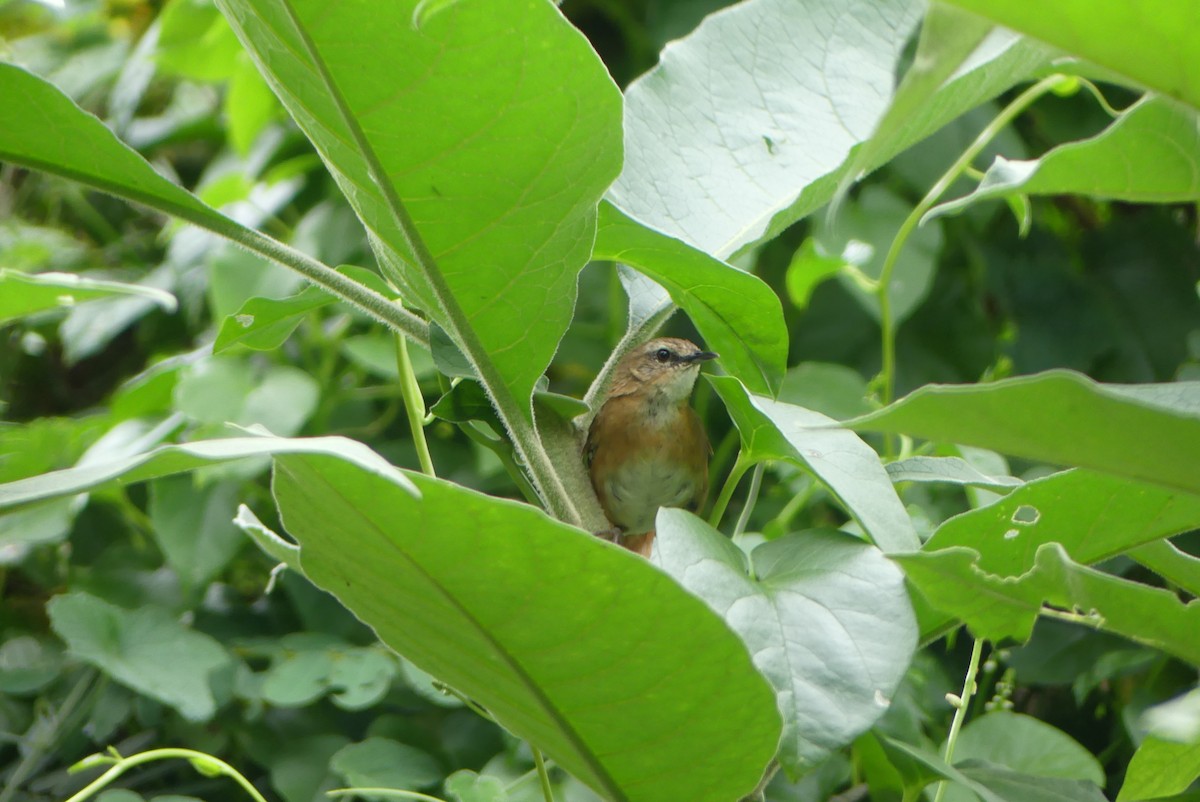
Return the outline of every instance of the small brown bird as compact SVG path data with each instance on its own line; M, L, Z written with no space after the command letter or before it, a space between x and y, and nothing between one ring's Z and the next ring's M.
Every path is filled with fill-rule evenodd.
M718 357L715 353L703 351L689 340L659 337L631 350L618 364L608 396L590 426L584 452L593 486L610 521L625 535L641 535L652 532L658 507L676 506L698 511L707 491L710 447L701 421L688 402L702 362ZM632 550L648 553L652 535L623 543Z

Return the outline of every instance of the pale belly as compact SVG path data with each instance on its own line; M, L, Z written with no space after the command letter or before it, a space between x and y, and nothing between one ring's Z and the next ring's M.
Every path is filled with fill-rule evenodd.
M655 515L660 506L689 508L697 490L697 485L690 473L673 461L651 455L640 460L628 462L610 476L606 489L613 521L628 534L641 534L654 528Z

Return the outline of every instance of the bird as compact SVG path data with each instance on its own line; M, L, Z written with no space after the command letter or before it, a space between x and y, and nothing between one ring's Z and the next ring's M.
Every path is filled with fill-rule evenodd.
M602 507L615 530L606 534L625 547L649 557L657 509L666 506L698 511L707 493L710 447L702 422L688 402L702 363L719 357L687 340L667 337L651 340L631 350L617 365L607 397L590 425L583 453L593 487Z

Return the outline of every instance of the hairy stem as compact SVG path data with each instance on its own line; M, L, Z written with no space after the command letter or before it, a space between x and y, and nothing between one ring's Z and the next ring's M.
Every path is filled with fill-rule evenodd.
M984 639L975 639L969 664L965 677L961 694L952 702L956 709L948 735L944 756L944 761L949 765L952 760L958 736L966 717L969 704L971 698L977 690L976 677L978 673ZM941 802L944 795L947 783L943 781L939 783L933 802Z

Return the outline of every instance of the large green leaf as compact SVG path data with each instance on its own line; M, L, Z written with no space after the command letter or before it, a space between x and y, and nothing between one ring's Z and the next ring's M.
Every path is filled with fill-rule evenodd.
M1016 576L1033 567L1036 553L1044 543L1059 542L1075 561L1086 564L1096 563L1138 546L1200 527L1200 496L1175 492L1159 487L1074 469L1024 484L991 505L955 516L942 524L923 547L928 551L964 545L980 552L978 568L999 575Z
M1130 762L1117 802L1132 802L1169 797L1183 793L1200 777L1200 743L1186 744L1173 743L1154 737L1148 737L1141 743Z
M1160 97L1147 97L1125 110L1110 127L1094 138L1060 145L1034 161L1011 161L999 156L970 195L935 206L925 217L923 222L940 215L955 213L981 201L1018 193L1032 195L1076 194L1141 203L1164 203L1190 201L1200 197L1200 122L1196 111Z
M158 174L144 158L116 138L98 119L79 108L72 100L51 84L19 67L0 62L0 151L0 160L58 175L175 216L237 242L294 269L341 298L353 298L378 321L392 325L419 339L427 339L427 327L380 296L330 269L212 209L190 193Z
M1022 641L1027 640L1044 603L1090 615L1087 621L1097 627L1162 650L1200 666L1200 600L1184 604L1174 593L1123 579L1074 563L1060 545L1050 542L1038 548L1030 571L1015 577L993 574L978 567L979 553L972 548L958 547L895 556L905 569L908 578L935 607L964 621L978 637L996 640L1010 637Z
M610 260L632 266L664 287L674 302L686 312L710 349L719 352L721 364L754 392L774 396L780 389L786 369L788 336L780 300L770 287L754 275L734 268L676 239L640 225L606 202L601 205L594 258Z
M835 428L836 422L821 413L749 393L743 385L731 377L708 377L721 397L740 433L744 458L754 461L785 460L811 471L845 507L877 546L887 553L912 551L920 546L911 520L893 488L892 483L876 452L851 431Z
M44 80L10 64L0 63L0 93L6 100L0 104L0 158L33 168L64 176L152 207L183 216L223 217L192 195L161 176L140 156L122 143L96 118L85 113L66 96Z
M162 446L150 451L110 461L96 462L34 476L0 485L0 509L16 507L47 499L87 492L112 482L132 483L192 470L216 462L225 462L286 452L305 452L322 453L353 461L364 469L387 475L414 494L416 490L398 470L361 443L339 437L304 438L245 437L200 441L183 444Z
M1195 24L1195 10L1192 5L1164 0L1126 0L1122 2L1097 4L1088 0L1061 0L1045 5L1019 0L945 0L951 4L969 10L1016 31L1032 36L1115 71L1160 93L1183 100L1200 109L1200 63L1194 55L1200 51L1200 31Z
M47 607L52 626L74 655L99 668L122 684L177 709L186 719L206 722L216 713L216 704L210 685L213 673L222 669L232 670L232 659L219 643L207 635L187 629L161 607L147 607L133 611L125 610L84 592L77 592L52 598Z
M445 482L412 475L419 498L388 477L335 457L290 455L277 459L274 488L286 529L300 542L303 571L376 630L381 639L418 665L479 702L508 729L531 742L608 799L659 802L664 799L728 802L751 790L776 747L780 727L770 688L753 666L743 644L703 604L641 558L553 520L529 506L488 497Z
M1075 372L1058 370L979 385L928 385L883 409L843 424L855 430L900 433L942 442L965 444L1052 463L1079 466L1191 493L1200 493L1200 382L1132 386L1099 384Z
M1104 802L1105 797L1094 783L1025 773L975 758L965 760L953 766L947 764L938 756L921 747L914 746L885 736L878 736L878 742L886 756L902 775L906 792L914 794L939 778L947 779L956 786L967 789L983 802Z
M149 299L167 311L174 312L177 305L175 297L169 293L149 287L125 283L83 278L74 274L54 273L28 274L0 268L0 325L13 319L38 312L60 308L69 308L83 301L114 296L133 295Z
M456 3L414 22L417 0L379 4L348 3L335 0L220 0L219 5L279 98L311 140L367 228L384 269L403 288L406 302L421 307L453 334L475 361L490 360L527 418L532 387L547 366L572 316L578 272L589 257L595 231L597 201L620 168L620 95L589 43L546 0L503 0ZM428 274L403 227L407 216L438 267Z
M748 0L707 18L694 33L664 49L659 65L630 86L626 95L626 165L608 197L629 215L721 259L764 240L827 203L845 175L873 169L959 115L1022 80L1046 60L1044 51L1010 35L998 34L986 40L953 77L877 138L868 164L851 164L852 150L870 138L890 102L898 59L924 6L914 0Z
M1099 762L1089 751L1063 731L1030 716L1002 710L997 710L970 721L961 731L954 750L955 763L974 759L985 760L1016 772L1042 777L1086 781L1096 786L1104 786L1105 772ZM946 802L972 802L976 798L964 788L952 784L945 795Z
M778 759L793 777L812 767L868 729L887 710L916 648L916 623L900 570L875 548L845 533L812 530L766 542L754 549L748 557L729 539L683 510L663 509L658 512L653 560L706 602L744 639L758 667L774 686L785 724Z

